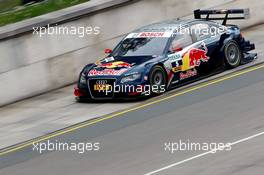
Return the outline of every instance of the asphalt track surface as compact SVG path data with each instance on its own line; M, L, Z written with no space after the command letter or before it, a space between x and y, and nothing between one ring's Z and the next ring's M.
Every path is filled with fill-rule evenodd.
M66 130L54 137L49 138L50 142L82 143L91 142L100 142L100 150L87 152L83 154L72 151L65 152L61 151L47 152L40 154L37 150L33 151L33 144L9 152L0 156L0 175L23 175L36 174L45 175L49 174L64 175L76 174L81 175L102 175L106 174L121 175L153 174L184 175L194 174L203 175L221 174L236 175L262 175L264 171L264 111L263 107L264 97L264 65L262 64L232 74L179 91L173 92L147 103L120 113L109 116L97 121L84 124L78 128ZM165 149L165 143L179 143L180 140L184 142L199 143L232 143L231 151L218 151L214 154L207 151L176 151L172 153Z

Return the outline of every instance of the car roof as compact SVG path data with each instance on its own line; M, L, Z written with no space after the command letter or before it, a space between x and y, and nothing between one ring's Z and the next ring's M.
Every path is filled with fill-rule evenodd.
M133 33L146 32L154 31L158 32L173 31L179 27L180 25L184 26L189 24L191 23L200 22L208 23L213 23L218 24L212 21L210 21L199 19L191 19L187 20L179 19L172 19L174 20L169 20L156 23L155 23L148 25L142 27L133 31Z

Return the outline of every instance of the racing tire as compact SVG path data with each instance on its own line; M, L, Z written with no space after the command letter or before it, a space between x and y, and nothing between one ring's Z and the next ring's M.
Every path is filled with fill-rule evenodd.
M75 97L76 102L81 103L83 103L87 102L87 98L81 97Z
M240 65L242 58L242 54L240 49L236 41L232 40L228 42L227 42L225 46L224 47L224 60L225 64L228 69L232 69L238 67Z
M151 94L156 95L164 93L166 91L167 81L166 77L166 73L163 67L156 65L151 70L149 76L150 88Z
M86 103L93 102L93 99L92 98L88 96L83 96L85 97L75 97L76 102L79 103Z

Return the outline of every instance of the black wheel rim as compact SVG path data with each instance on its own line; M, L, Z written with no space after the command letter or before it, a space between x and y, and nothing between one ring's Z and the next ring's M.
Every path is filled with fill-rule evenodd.
M237 46L235 44L231 43L228 47L227 51L226 55L227 53L227 60L230 65L237 65L239 61L239 50Z
M155 73L153 77L153 85L162 85L163 83L163 76L162 72L159 72L159 71Z

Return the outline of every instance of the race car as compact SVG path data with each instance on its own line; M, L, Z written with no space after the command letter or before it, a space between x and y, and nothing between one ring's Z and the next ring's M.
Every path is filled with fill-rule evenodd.
M235 68L242 64L249 62L257 58L257 54L248 52L255 49L255 45L246 40L242 35L238 26L234 25L226 24L228 20L246 19L249 14L249 9L202 10L199 9L194 11L194 15L195 19L189 20L183 20L179 19L161 22L149 25L136 30L126 35L118 45L113 50L109 49L105 49L106 57L94 63L86 65L81 72L79 78L78 83L74 89L74 93L78 102L86 99L97 100L101 100L119 98L126 98L147 96L155 94L160 94L183 83L192 81L211 72L220 67L225 67L229 69ZM215 22L217 20L223 20L222 24Z

